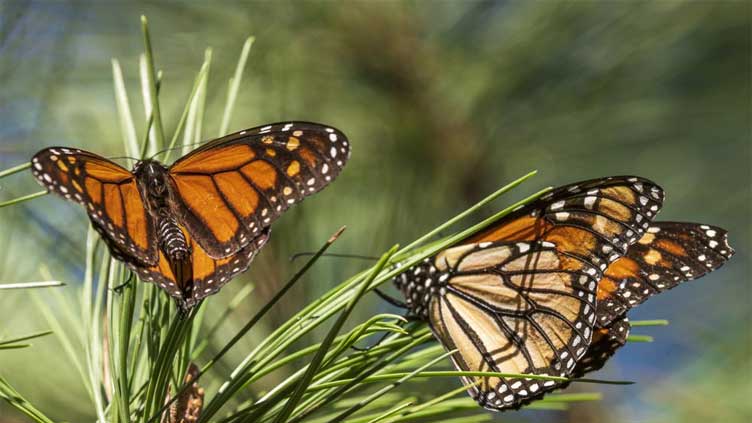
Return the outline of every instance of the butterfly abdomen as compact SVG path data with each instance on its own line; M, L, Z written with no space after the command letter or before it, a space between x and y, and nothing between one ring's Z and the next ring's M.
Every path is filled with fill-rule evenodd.
M190 252L186 237L174 218L170 216L165 216L160 219L158 225L158 234L161 248L171 260L182 260L188 258Z

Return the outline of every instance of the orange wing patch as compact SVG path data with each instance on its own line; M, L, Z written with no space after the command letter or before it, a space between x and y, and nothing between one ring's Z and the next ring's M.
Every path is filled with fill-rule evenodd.
M219 242L224 243L232 239L236 235L239 223L235 216L216 188L211 176L183 175L179 178L175 178L176 185L183 200L193 213L199 217L204 225Z
M677 243L671 240L663 239L658 239L655 243L656 248L666 251L675 256L680 257L688 257L688 254L684 247Z
M598 286L597 324L602 327L608 326L631 308L645 301L651 296L672 288L685 281L696 279L721 266L735 253L727 241L727 232L721 228L691 223L663 222L653 222L644 236L628 250L627 255L610 264Z
M229 201L236 211L240 213L243 217L247 217L253 214L257 209L259 202L259 196L257 192L243 177L239 172L226 172L218 174L214 178L219 189Z
M157 242L152 219L148 216L133 174L115 163L94 154L80 150L61 147L53 147L41 151L32 158L33 173L39 182L49 190L70 200L84 205L95 229L100 233L109 246L113 256L127 262L131 261L143 265L156 265L158 261Z
M232 170L236 170L246 164L257 155L249 145L238 144L224 147L220 147L214 150L207 150L190 155L177 163L171 168L171 172L176 173L191 173L212 174Z
M288 176L292 177L296 175L300 172L300 162L299 162L295 160L288 165L286 172Z
M135 184L124 184L120 186L121 195L123 199L125 207L125 212L128 234L135 244L140 248L146 250L149 244L149 235L147 231L147 213L137 188Z
M95 161L87 160L84 165L85 172L92 177L103 182L120 183L125 181L133 177L132 173L121 167L111 162L105 161Z
M92 177L86 177L84 180L86 191L92 202L98 205L102 203L102 184L97 180Z
M119 228L122 228L124 223L123 208L123 202L120 194L120 190L118 185L106 183L104 187L105 212L114 225Z
M472 243L491 242L500 240L515 241L524 241L537 239L549 229L552 225L545 220L534 216L524 215L508 221L504 220L502 225L493 225L487 229L467 239L466 243Z
M300 145L300 141L298 138L294 137L289 137L287 142L286 145L286 149L290 151L293 151L297 149Z
M241 172L253 182L258 187L263 190L267 190L275 188L277 183L277 170L270 164L264 161L256 160L241 168Z
M315 168L319 160L315 154L309 149L305 147L301 147L298 152L303 160L311 167Z

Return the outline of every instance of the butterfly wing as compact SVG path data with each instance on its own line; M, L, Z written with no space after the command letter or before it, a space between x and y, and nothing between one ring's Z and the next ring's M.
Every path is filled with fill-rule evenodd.
M185 269L174 269L160 250L159 262L153 266L130 266L142 280L155 283L178 301L181 306L187 309L192 307L204 298L217 292L236 275L246 271L258 252L268 242L270 230L265 228L255 239L233 255L219 259L215 259L209 256L187 232L183 230L191 250L191 259L184 263Z
M169 172L174 183L174 205L176 214L182 216L183 224L209 256L217 258L230 255L244 247L293 204L322 189L339 174L349 156L349 144L344 134L334 128L312 123L294 122L270 125L238 132L216 140L185 156L170 167Z
M152 218L146 210L134 175L120 166L100 156L81 150L62 147L51 147L38 152L32 159L32 172L38 182L50 191L81 204L85 207L93 225L101 234L116 257L141 265L151 265L158 261L158 244Z
M191 287L191 298L187 299L188 305L196 304L204 298L217 292L236 275L245 272L257 254L269 239L271 229L266 228L249 243L234 255L218 259L214 259L201 249L195 239L191 238L190 243L192 250L192 261L193 265Z
M448 249L436 256L430 271L418 273L424 278L414 281L428 288L438 281L438 295L432 295L428 306L428 319L433 332L447 350L459 350L453 356L454 365L461 370L560 376L568 375L585 352L592 336L595 307L594 295L600 272L589 262L561 252L550 242L514 243L501 242L464 245ZM463 379L466 384L479 383L468 391L482 406L495 410L516 408L557 387L559 382L516 378L479 377Z
M631 327L626 316L621 316L611 322L606 327L596 328L593 333L591 343L586 353L577 364L572 376L579 378L588 373L601 369L604 365L615 353L620 348L626 344ZM566 387L562 384L562 388Z
M699 278L723 265L734 253L727 240L727 231L714 226L691 223L669 222L653 222L639 241L630 247L627 255L617 260L608 267L598 287L597 325L606 326L628 310L646 300L651 296L673 288L683 282Z
M517 240L524 241L543 240L555 243L559 250L592 260L602 270L625 253L628 247L642 237L662 205L664 194L661 188L649 180L633 176L616 176L585 181L559 187L537 200L506 217L491 227L469 238L464 242L513 241Z
M727 231L710 225L678 222L653 222L640 240L629 248L627 255L612 263L605 272L597 290L596 326L591 345L583 359L576 365L575 376L580 377L587 373L600 369L617 349L625 345L630 329L630 325L625 313L651 296L673 288L686 281L698 278L722 266L734 253L727 240Z

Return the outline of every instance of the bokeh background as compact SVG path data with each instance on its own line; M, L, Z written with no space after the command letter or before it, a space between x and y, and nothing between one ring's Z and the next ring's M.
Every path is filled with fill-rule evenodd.
M340 252L377 255L396 242L407 243L521 174L537 168L539 175L479 214L477 219L542 187L606 175L635 174L656 180L668 193L661 219L706 222L727 228L737 254L722 270L649 301L632 312L633 319L667 318L672 325L634 331L656 337L655 343L626 345L596 377L637 380L631 387L574 384L570 391L603 391L603 401L573 405L568 412L524 411L499 414L499 421L666 422L750 421L752 414L750 255L750 147L750 3L746 1L568 2L539 1L397 2L57 2L0 0L0 169L23 163L36 151L49 145L71 145L114 157L124 154L112 87L111 57L121 60L138 128L145 128L138 78L138 55L142 50L139 16L145 13L150 21L157 68L164 70L161 98L166 130L174 129L207 46L214 48L204 138L216 137L228 83L246 35L256 36L230 130L283 120L300 119L325 122L343 130L352 139L353 159L333 186L291 210L276 223L273 238L251 268L207 304L215 316L244 282L255 281L256 293L210 339L219 344L294 272L289 255L314 249L341 224L350 228L334 249ZM87 220L79 207L49 196L0 211L0 283L40 280L43 265L73 291L82 278ZM33 349L0 353L0 373L47 414L71 422L95 420L78 376L52 336L35 341ZM327 258L314 267L316 285L300 284L264 323L268 329L285 320L292 312L364 266L361 261ZM0 336L19 335L48 327L27 292L0 292ZM39 190L28 171L0 181L0 201ZM374 296L359 305L357 318L392 309ZM224 372L254 343L251 335L228 358ZM24 421L4 403L0 405L0 423ZM455 380L433 383L459 386ZM413 383L406 390L425 389Z

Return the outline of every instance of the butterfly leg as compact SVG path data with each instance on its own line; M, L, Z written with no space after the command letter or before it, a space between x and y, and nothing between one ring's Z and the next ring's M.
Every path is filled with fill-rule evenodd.
M375 348L381 344L386 338L388 336L392 333L390 332L385 332L373 345L366 347L361 348L354 345L353 344L350 348L356 351L361 352L367 352L374 348Z
M406 304L398 299L394 298L375 287L374 291L379 297L396 307L404 309L408 308ZM377 346L382 343L385 338L391 333L386 331L382 336L377 342L370 346L365 348L355 347L357 346L351 346L351 348L357 351L367 351ZM408 321L415 320L409 315L404 316Z
M355 351L366 352L380 345L392 332L385 332L373 345L364 348L353 346L349 347ZM406 324L412 322L422 322L422 319L416 316L409 314L402 317L407 321L402 321L398 323L398 326L402 327ZM407 336L412 337L412 333L408 332Z
M134 278L134 273L128 269L128 276L125 281L121 284L111 288L112 291L118 294L120 294L121 293L123 288L127 286Z
M390 296L377 288L374 288L374 292L381 298L387 302L398 308L405 309L409 308L405 305L407 304L395 298Z

